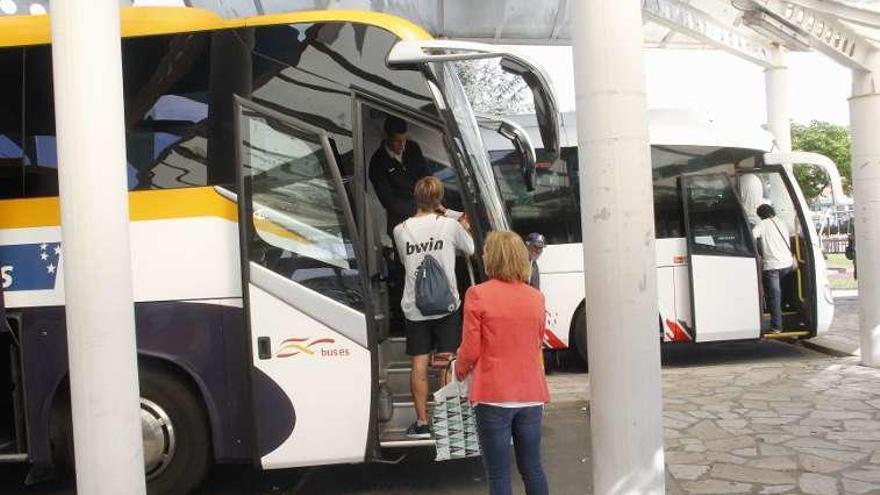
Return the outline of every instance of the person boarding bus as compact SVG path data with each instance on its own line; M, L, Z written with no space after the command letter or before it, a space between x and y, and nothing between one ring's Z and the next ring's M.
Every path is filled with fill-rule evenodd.
M458 310L460 305L455 272L455 256L457 250L470 257L474 252L474 243L467 229L466 217L461 215L457 221L450 217L452 212L441 207L444 191L442 183L434 176L421 178L415 185L414 196L417 209L415 215L397 225L393 230L394 240L405 269L405 281L401 307L406 320L406 354L412 357L411 388L416 411L416 420L405 433L412 438L429 438L431 434L427 421L428 369L429 354L434 351L440 354L450 354L455 352L461 340L461 317ZM447 311L437 314L423 314L416 297L417 275L426 259L436 260L445 275L452 303Z

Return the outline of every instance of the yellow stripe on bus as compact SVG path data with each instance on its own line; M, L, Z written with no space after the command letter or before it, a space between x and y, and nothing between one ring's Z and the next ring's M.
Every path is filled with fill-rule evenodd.
M346 10L316 10L257 16L240 19L233 19L227 22L229 27L253 27L271 25L305 23L338 22L347 22L375 26L386 30L392 33L402 40L429 40L433 37L421 27L407 20L388 14L368 11Z
M375 26L386 30L405 40L431 40L431 35L416 24L395 16L375 12L347 10L304 11L226 20L211 11L195 8L169 7L122 7L120 11L120 29L122 37L131 37L272 25L325 22L349 22ZM49 15L14 15L0 17L0 47L10 47L49 44L51 37Z
M138 221L209 216L223 218L237 223L237 204L221 196L211 187L139 191L129 193L129 201L130 217L132 221ZM54 197L7 200L0 201L0 229L47 227L60 226L60 212L59 199Z

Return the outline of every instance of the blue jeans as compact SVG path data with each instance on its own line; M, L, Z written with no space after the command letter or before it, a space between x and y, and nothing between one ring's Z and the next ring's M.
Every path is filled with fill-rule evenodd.
M547 480L541 464L540 451L543 410L542 406L515 408L508 408L479 404L475 408L477 426L484 464L490 488L490 495L512 495L511 474L511 437L513 441L517 466L523 480L527 495L549 495L549 490Z
M790 267L777 270L767 270L763 271L763 280L767 301L771 316L771 329L778 330L782 330L782 308L781 310L782 301L781 282L792 270Z

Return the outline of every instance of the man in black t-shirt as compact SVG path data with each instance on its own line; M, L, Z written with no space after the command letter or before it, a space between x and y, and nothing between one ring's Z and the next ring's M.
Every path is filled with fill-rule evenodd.
M395 116L388 116L384 124L385 138L370 160L369 175L375 191L387 214L387 231L390 236L395 226L415 213L415 203L413 195L413 189L416 182L423 177L431 175L421 150L417 143L407 140L407 125L405 121Z

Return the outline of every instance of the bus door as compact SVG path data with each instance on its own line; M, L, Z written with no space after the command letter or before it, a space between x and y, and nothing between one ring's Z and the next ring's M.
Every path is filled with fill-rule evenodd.
M245 316L250 333L252 386L256 440L256 458L263 469L364 461L372 432L373 375L371 365L373 342L369 337L362 250L329 136L324 131L259 106L241 98L236 103L238 157L240 238Z
M783 325L786 332L806 331L807 336L814 336L828 328L833 320L834 304L819 236L806 214L810 210L793 174L792 164L805 165L818 168L828 176L834 208L842 209L845 196L840 175L835 163L826 156L809 152L783 152L764 154L764 167L755 173L763 180L766 196L774 206L778 217L786 223L792 236L790 245L798 261L798 268L789 279L783 291Z
M684 210L690 272L691 300L695 340L699 342L759 338L761 330L761 309L759 291L759 270L754 243L748 223L731 182L725 174L683 175L680 180Z

